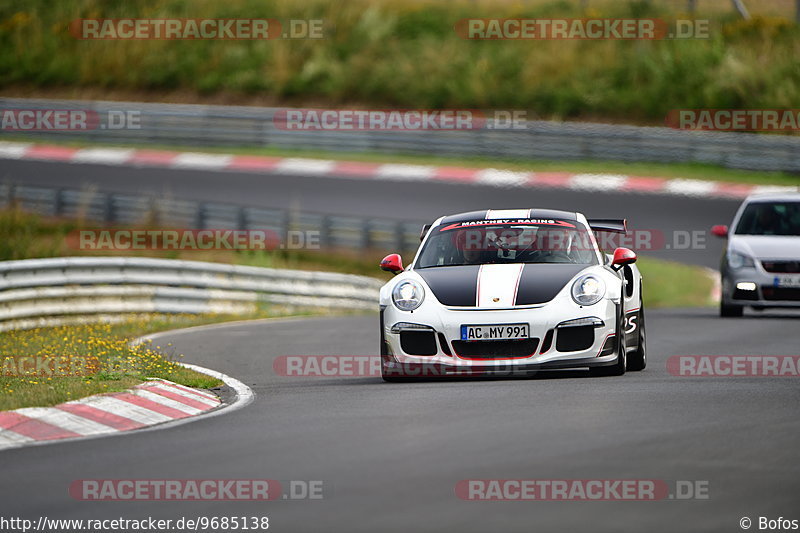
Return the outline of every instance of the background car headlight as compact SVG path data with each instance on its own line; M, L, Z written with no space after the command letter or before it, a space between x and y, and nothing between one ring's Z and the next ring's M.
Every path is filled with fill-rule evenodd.
M584 275L577 279L572 286L572 297L574 301L580 305L591 305L596 303L602 299L605 294L605 283L598 277L591 275Z
M755 266L753 258L749 257L749 256L732 251L728 251L728 264L731 268L736 269L747 267L751 268Z
M392 292L392 298L395 306L399 309L405 311L411 311L419 307L423 301L424 297L424 290L420 283L413 280L405 280L398 283L394 288Z

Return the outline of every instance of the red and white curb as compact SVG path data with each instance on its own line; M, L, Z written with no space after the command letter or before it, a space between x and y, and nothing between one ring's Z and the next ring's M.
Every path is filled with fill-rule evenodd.
M691 197L740 199L755 193L795 191L799 188L788 186L754 185L678 178L674 179L597 173L543 172L525 172L483 168L354 162L315 159L150 150L113 148L80 148L30 143L0 142L0 159L42 160L75 163L220 171L224 170L263 174L282 174L420 182L424 181L509 187L533 187L566 189L580 191L621 192L678 195Z
M253 399L253 393L247 386L235 379L215 371L188 364L184 366L220 379L233 389L236 396L230 404L223 404L218 396L210 392L194 389L165 380L151 379L127 391L96 395L50 407L32 407L0 412L0 450L25 446L55 442L60 440L109 436L129 431L156 427L160 428L226 412L243 407Z

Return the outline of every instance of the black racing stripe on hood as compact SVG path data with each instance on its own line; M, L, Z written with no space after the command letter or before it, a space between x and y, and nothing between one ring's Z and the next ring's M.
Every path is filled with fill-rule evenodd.
M472 307L476 306L477 281L480 267L476 265L464 265L462 266L432 267L415 270L424 280L439 302L446 306Z
M526 264L521 273L515 305L529 305L545 303L553 299L572 278L590 265L585 265L545 263L546 264Z

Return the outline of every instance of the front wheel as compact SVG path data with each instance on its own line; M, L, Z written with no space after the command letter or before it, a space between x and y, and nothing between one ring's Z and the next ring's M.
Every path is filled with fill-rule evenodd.
M733 305L721 303L720 306L720 317L742 317L743 313L744 307L740 305Z

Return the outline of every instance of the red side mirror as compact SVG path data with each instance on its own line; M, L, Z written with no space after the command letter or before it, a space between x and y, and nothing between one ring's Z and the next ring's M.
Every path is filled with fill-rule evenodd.
M403 271L402 260L400 254L390 254L383 259L380 264L380 268L385 271L391 272L397 274Z
M625 265L634 263L637 259L636 253L629 249L625 248L616 248L614 252L612 262L612 266L621 267Z
M711 229L711 233L716 236L722 238L727 238L729 229L727 225L714 225Z

